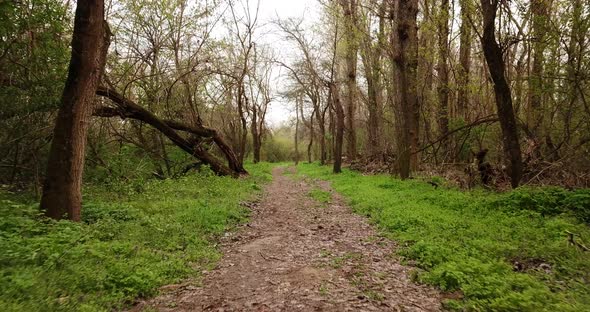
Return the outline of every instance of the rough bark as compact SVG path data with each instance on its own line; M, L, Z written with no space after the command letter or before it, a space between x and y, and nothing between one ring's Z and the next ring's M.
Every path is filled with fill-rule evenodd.
M396 27L394 35L392 39L394 48L393 55L399 90L398 111L400 122L398 126L399 140L399 169L401 178L406 179L410 177L410 172L418 168L419 105L417 98L417 61L418 51L417 24L418 0L402 0L398 2L398 7L392 14L396 20Z
M356 158L356 141L355 118L357 97L357 85L356 81L357 71L357 60L358 46L356 33L357 31L357 5L356 0L341 0L340 3L343 9L346 32L345 36L346 46L345 58L347 75L346 83L347 89L347 97L345 98L346 116L347 156L350 162Z
M438 19L438 61L437 68L439 81L437 89L438 97L438 116L439 136L445 136L449 129L449 64L448 66L449 50L449 0L442 0L441 3L440 13Z
M363 62L367 84L367 89L368 101L367 105L368 113L368 147L367 145L368 154L371 158L375 158L381 151L380 130L380 120L382 111L383 99L383 88L381 76L382 72L381 61L381 53L384 46L385 26L385 17L386 1L383 1L379 6L379 29L377 43L373 44L371 36L370 23L368 17L365 27L365 31L361 54L361 58Z
M56 219L67 218L74 221L80 221L81 215L81 188L85 154L85 149L88 125L94 95L104 68L110 33L104 18L104 0L99 0L78 1L75 14L74 30L72 38L72 52L68 74L59 109L48 161L40 208L45 211L47 216Z
M498 0L481 0L481 4L483 16L483 26L482 45L489 72L494 84L494 90L498 116L500 120L504 152L509 161L508 166L508 170L511 180L512 187L516 188L519 184L522 176L523 167L517 125L512 104L511 91L505 76L505 67L502 50L495 37L495 22L498 5Z

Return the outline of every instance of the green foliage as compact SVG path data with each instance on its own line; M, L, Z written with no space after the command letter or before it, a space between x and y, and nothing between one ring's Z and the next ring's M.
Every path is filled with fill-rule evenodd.
M301 164L298 169L299 173L316 178L330 180L335 190L343 194L357 213L368 216L390 237L401 243L399 253L404 259L420 268L415 277L422 282L437 286L444 291L461 293L464 299L446 302L447 309L471 311L590 311L590 254L568 244L566 231L577 233L586 243L590 237L590 228L571 215L577 216L581 221L588 210L588 190L568 191L560 189L520 189L504 194L498 194L480 190L466 192L450 189L434 188L425 182L416 180L401 181L385 175L364 176L348 170L339 175L331 175L331 168L310 164Z
M280 136L272 136L274 137L269 137L264 140L263 141L261 150L262 158L266 161L275 163L280 162L288 161L293 159L294 149L293 144L289 138Z
M332 198L332 197L331 193L317 188L314 188L308 193L310 197L314 199L316 201L322 204L327 204L331 202Z
M189 277L197 277L203 269L213 264L220 256L213 243L224 231L247 218L247 211L238 204L252 197L260 189L259 185L268 181L271 167L267 164L247 167L253 175L244 179L235 179L210 175L196 174L176 179L142 181L142 191L118 194L109 187L87 186L84 193L83 210L83 222L54 221L43 218L38 211L36 202L5 191L0 191L0 288L0 305L2 311L89 311L121 309L136 298L154 295L159 286Z
M554 187L548 187L544 188L520 188L501 197L494 203L499 208L509 211L521 210L523 209L537 212L544 216L554 216L562 214L571 214L582 221L590 224L590 190L586 189L581 189L574 191L568 191L562 188Z

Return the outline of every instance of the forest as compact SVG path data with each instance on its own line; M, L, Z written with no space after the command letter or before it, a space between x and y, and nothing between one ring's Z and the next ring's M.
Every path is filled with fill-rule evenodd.
M590 0L99 0L0 0L0 311L590 311L590 25Z

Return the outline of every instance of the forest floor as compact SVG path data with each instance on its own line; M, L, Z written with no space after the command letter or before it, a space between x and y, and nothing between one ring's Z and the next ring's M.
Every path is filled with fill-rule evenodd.
M361 311L441 311L441 296L437 290L413 283L410 278L411 268L401 265L395 253L396 243L380 236L364 217L354 214L340 195L332 191L328 182L310 182L291 175L295 169L290 167L273 169L273 182L266 186L264 194L259 202L251 205L252 212L251 221L237 231L226 234L222 241L223 257L215 269L205 273L199 286L193 281L161 288L161 296L139 303L133 310L189 311Z

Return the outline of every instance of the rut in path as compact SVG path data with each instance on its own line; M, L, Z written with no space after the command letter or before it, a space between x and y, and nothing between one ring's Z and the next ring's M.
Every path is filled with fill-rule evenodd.
M330 191L329 185L325 182L306 182L283 175L284 171L293 169L276 168L273 172L274 180L267 187L260 203L254 207L251 222L224 239L222 250L224 255L217 268L205 275L202 288L187 284L166 286L162 296L140 304L133 310L155 309L161 311L441 311L440 295L436 290L413 283L408 276L410 268L400 265L393 255L396 248L394 243L379 236L366 219L353 213L338 194L332 192L332 201L327 204L318 203L309 197L309 191L315 187Z

